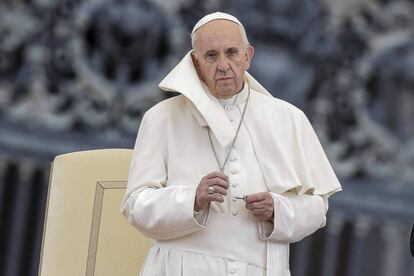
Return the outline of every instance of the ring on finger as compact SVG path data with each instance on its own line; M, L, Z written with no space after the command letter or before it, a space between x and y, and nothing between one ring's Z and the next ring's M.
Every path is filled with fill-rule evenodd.
M210 194L214 194L215 192L215 190L213 186L210 186L207 190L208 193Z

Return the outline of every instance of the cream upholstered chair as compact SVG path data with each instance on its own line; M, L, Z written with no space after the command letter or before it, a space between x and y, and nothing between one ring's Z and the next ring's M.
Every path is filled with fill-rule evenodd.
M120 212L120 204L126 188L126 182L132 151L127 149L107 149L71 153L58 156L54 159L50 176L44 230L39 269L39 276L127 276L131 275L137 276L151 241L129 224Z

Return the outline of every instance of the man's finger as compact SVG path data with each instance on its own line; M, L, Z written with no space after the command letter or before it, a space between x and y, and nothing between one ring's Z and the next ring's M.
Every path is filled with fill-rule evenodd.
M214 192L225 196L226 194L227 196L227 190L224 188L220 186L215 185L211 187L215 188L214 189ZM208 193L208 190L207 191Z
M250 209L248 210L259 209L266 208L270 208L272 207L272 203L267 201L268 200L265 200L261 201L257 201L250 203L245 204L245 208Z
M219 178L223 179L224 181L228 181L228 176L219 171L215 171L210 173L203 177L207 180L207 179L216 178L216 177Z
M209 194L209 200L211 201L224 202L224 199L222 195L218 194Z
M219 186L227 190L229 185L228 182L220 178L216 177L214 178L213 178L206 180L207 185L210 186Z
M259 192L261 193L251 194L246 197L246 203L249 203L262 201L267 199L267 198L271 199L272 198L270 194L267 192Z
M262 208L260 203L258 202L251 202L253 203L249 203L245 205L246 209L251 210L259 208Z
M262 208L260 209L255 209L251 211L253 215L257 216L258 215L265 215L269 213L270 213L270 211L266 209Z

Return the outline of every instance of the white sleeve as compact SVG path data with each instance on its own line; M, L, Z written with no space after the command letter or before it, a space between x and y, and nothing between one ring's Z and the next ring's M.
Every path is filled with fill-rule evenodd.
M128 221L138 229L145 235L154 239L172 239L186 235L204 228L208 215L208 211L197 215L193 213L196 185L192 186L178 185L168 186L167 157L167 144L165 140L164 130L154 118L147 112L144 116L140 127L135 145L130 168L126 193L122 203L121 211Z
M290 192L288 192L282 195L271 193L274 203L274 222L272 223L265 221L259 221L259 228L260 238L266 240L278 242L284 242L291 243L296 242L313 233L318 229L325 226L326 222L326 213L328 209L328 200L326 195L307 195L309 194L300 195Z

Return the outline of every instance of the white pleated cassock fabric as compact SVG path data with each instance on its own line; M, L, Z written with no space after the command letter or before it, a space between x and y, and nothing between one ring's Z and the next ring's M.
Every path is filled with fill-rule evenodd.
M142 275L196 275L201 276L206 275L265 275L266 259L266 242L260 238L258 223L244 206L244 201L234 198L267 190L265 183L256 159L253 146L249 137L248 130L243 123L228 161L224 169L224 173L229 176L229 189L224 203L212 203L209 213L205 212L199 214L195 217L199 224L205 226L201 235L193 234L192 241L188 245L188 239L169 241L156 241L150 251L145 265L142 271ZM240 95L226 100L221 100L221 104L227 116L223 119L230 120L232 126L236 131L248 94L247 85ZM219 163L223 164L230 147L222 148L212 134L212 141L219 158ZM213 162L212 168L219 170L218 165ZM209 95L214 102L220 104L213 96ZM232 237L235 241L228 243ZM213 156L213 150L209 155Z

